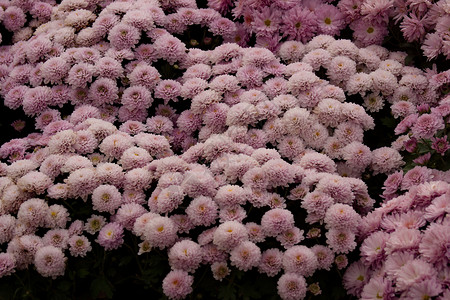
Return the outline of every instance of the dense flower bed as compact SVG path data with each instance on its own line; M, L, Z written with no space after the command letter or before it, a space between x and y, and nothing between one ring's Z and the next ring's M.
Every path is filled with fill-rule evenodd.
M450 193L448 125L450 116L449 71L444 59L449 56L449 5L444 1L300 1L162 1L150 0L128 1L65 0L60 3L27 1L0 2L1 39L0 46L0 94L4 107L15 119L11 125L17 132L0 146L0 272L5 297L42 297L52 289L55 297L108 298L131 294L182 299L188 297L301 299L308 297L343 299L448 298L449 254L448 217ZM415 52L384 48L395 29L403 34L408 49L416 47ZM422 63L423 55L436 64Z

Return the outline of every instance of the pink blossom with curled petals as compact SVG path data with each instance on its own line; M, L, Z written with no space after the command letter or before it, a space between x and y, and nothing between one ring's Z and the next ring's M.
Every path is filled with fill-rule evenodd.
M303 276L293 272L291 273L286 273L282 275L279 279L277 284L278 294L283 300L288 300L303 299L306 295L307 289L307 285L306 281Z
M51 277L54 279L59 276L64 275L65 269L65 264L67 259L61 249L57 248L53 246L44 246L37 250L34 260L34 264L39 274L45 277Z
M188 272L176 269L169 272L163 281L162 285L164 294L170 299L176 299L174 300L183 299L193 291L192 286L194 279L194 277L188 274Z
M108 251L111 250L119 248L123 243L124 242L123 238L124 232L123 226L117 223L113 222L107 224L103 226L99 233L97 238L96 241L98 243Z
M168 253L169 261L170 266L174 269L178 269L193 273L199 266L202 260L202 254L201 250L200 245L192 241L188 240L184 240L174 244Z
M148 221L144 227L143 233L143 237L151 243L155 247L159 247L161 250L174 244L177 237L177 228L175 224L171 219L167 217L155 216Z
M0 278L10 275L15 272L16 260L13 254L9 253L0 253Z

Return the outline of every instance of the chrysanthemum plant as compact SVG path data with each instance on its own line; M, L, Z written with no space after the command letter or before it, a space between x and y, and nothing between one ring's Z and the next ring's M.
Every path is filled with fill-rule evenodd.
M404 66L405 53L391 52L380 46L358 47L350 41L319 34L306 44L296 41L283 42L275 54L264 48L243 48L233 43L216 44L232 39L236 25L211 10L197 9L194 1L170 1L102 2L64 1L53 8L49 22L30 22L29 28L14 36L15 45L2 48L1 91L6 107L22 111L34 120L37 132L0 146L0 155L5 160L0 169L0 224L1 232L0 274L7 297L43 298L50 289L57 296L75 295L82 298L122 297L132 294L143 296L166 296L171 299L191 297L301 299L307 296L346 298L341 284L329 286L330 277L340 282L340 270L357 258L357 242L365 236L361 229L381 192L370 193L364 180L374 175L387 176L403 167L400 141L390 147L390 135L374 143L366 132L376 126L371 114L380 111L387 99L394 117L407 115L401 107L424 102L436 108L442 91L434 89L422 70ZM130 292L129 286L140 287Z

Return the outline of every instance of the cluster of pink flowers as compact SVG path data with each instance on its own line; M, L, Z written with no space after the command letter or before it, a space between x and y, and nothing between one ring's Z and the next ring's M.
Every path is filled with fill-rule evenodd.
M448 58L450 54L450 40L448 36L449 17L450 11L448 4L445 0L433 2L429 1L383 0L343 0L334 5L327 0L278 1L228 0L208 0L208 6L218 11L224 15L231 15L236 21L237 31L235 42L243 46L249 45L251 35L256 37L256 45L275 51L285 40L293 40L306 42L318 34L325 34L335 36L339 36L342 30L348 27L352 30L355 43L361 46L380 45L389 32L388 28L390 20L398 24L405 39L409 42L423 42L422 49L430 60L442 54Z
M391 106L391 110L394 117L401 120L396 127L394 131L399 137L393 142L392 147L407 154L409 167L418 165L431 167L435 169L446 170L446 161L449 154L450 144L448 138L448 126L450 115L450 97L445 95L435 101L429 102L411 101L412 99L395 103ZM429 76L429 86L437 91L444 85L450 82L449 72L447 71Z
M349 266L344 276L344 285L349 293L361 299L388 298L423 299L448 299L450 295L448 287L449 271L449 258L448 247L450 243L449 223L448 216L450 204L450 186L448 176L444 178L447 182L435 178L432 170L425 167L416 167L403 176L399 173L391 176L387 181L386 188L393 191L402 190L407 192L386 201L378 208L364 217L359 228L360 237L364 239L360 247L361 259Z
M35 120L36 133L0 145L0 157L9 163L0 163L0 242L6 250L0 254L0 278L33 266L42 276L54 278L65 274L66 260L89 253L94 242L110 252L122 246L129 232L140 239L138 255L156 248L166 252L171 271L162 282L163 292L171 299L181 299L192 293L195 272L202 264L210 266L213 278L221 282L234 268L243 271L254 269L278 280L278 293L282 299L303 299L309 293L320 293L320 287L310 279L319 270L343 269L347 264L347 255L360 246L361 260L350 267L344 278L345 288L353 295L369 299L375 295L414 297L421 295L448 297L448 235L445 230L450 196L447 172L424 167L432 154L439 158L447 157L450 146L446 137L450 115L450 98L443 95L450 80L449 72L424 71L404 64L407 53L391 52L380 46L390 16L400 22L406 38L422 40L433 27L442 44L448 40L447 5L442 0L433 5L416 1L340 1L336 7L325 1L272 1L242 1L208 0L209 9L198 9L194 0L165 1L143 0L124 2L65 0L59 4L38 2L32 5L16 1L0 6L0 20L13 34L14 46L0 46L0 94L8 108L22 111ZM370 148L364 144L365 133L376 126L372 116L387 106L395 119L401 119L394 133L401 136L390 147ZM191 47L200 41L181 42L181 35L193 24L208 28L212 35L221 37L224 43L210 51ZM389 175L384 187L382 207L374 210L375 202L362 178L380 174ZM64 201L82 201L93 214L87 219L74 219ZM418 166L403 174L403 151L421 153L414 161ZM332 37L349 24L354 31L355 42ZM426 31L411 29L413 15L427 19ZM231 10L237 20L243 18L243 25L220 16ZM246 47L251 34L255 34L258 48ZM432 151L425 154L419 145L428 143ZM360 104L346 100L352 95L361 98ZM167 78L167 67L180 76ZM404 12L398 8L408 2ZM445 46L438 50L447 55Z
M166 15L157 1L118 2L107 5L97 16L93 13L100 4L83 2L63 1L60 5L53 7L52 19L36 28L28 27L26 33L16 32L13 46L4 46L0 48L0 95L5 98L5 105L12 109L22 108L27 116L37 116L36 128L40 129L55 118L60 118L48 108L60 108L69 103L78 110L77 116L72 116L78 123L88 116L100 118L113 122L118 119L122 123L128 120L144 120L155 98L162 100L166 105L168 101L177 101L177 97L181 96L180 83L172 80L161 80L161 73L151 65L158 60L164 60L172 65L177 63L177 68L185 69L193 63L186 53L186 45L173 35L183 33L189 25L197 24L206 27L214 36L229 37L235 30L235 24L212 9L198 9L194 1L188 1L182 5L163 7L167 9L178 9L176 13Z
M168 249L168 259L173 271L169 273L163 283L164 292L172 299L182 298L192 291L192 275L201 264L210 264L214 277L220 280L229 273L228 263L244 272L253 268L272 277L284 270L278 286L281 297L288 299L292 293L290 276L303 283L319 269L329 270L336 254L344 254L356 248L354 229L362 217L355 211L364 212L370 210L373 203L362 180L337 176L335 163L324 155L310 150L292 164L285 161L276 149L255 148L235 141L225 135L213 135L204 142L190 148L181 156L174 156L166 137L144 131L131 133L117 128L107 121L89 118L70 129L64 129L46 138L47 144L28 158L1 165L0 242L7 243L6 252L2 254L1 277L33 265L42 276L55 278L64 274L67 256L83 256L92 249L91 244L94 240L108 251L120 247L124 241L124 230L129 231L142 239L139 253L149 252L153 248ZM72 220L66 207L57 203L59 198L66 200L80 198L91 207L93 215L87 220ZM300 206L307 211L306 227L297 228L292 212L287 208ZM309 248L298 244L305 238L305 231L307 239L326 234L326 244ZM262 218L253 222L242 222L248 217L246 209L249 205L263 212ZM280 243L280 247L263 250L265 239L273 236ZM195 238L188 233L196 227L203 227L202 233ZM284 188L290 194L285 198L275 192L274 188ZM196 163L202 157L208 164ZM306 292L300 288L297 295L301 296ZM324 232L320 232L321 223L325 223ZM184 212L178 207L188 205ZM38 232L46 232L42 237Z

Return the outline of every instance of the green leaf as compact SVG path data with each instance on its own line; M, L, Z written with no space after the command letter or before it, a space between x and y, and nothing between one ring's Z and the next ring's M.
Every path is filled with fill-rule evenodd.
M91 294L93 298L105 298L111 299L113 295L114 290L113 292L114 287L113 286L106 277L102 276L93 280L91 284Z
M119 263L119 267L125 266L127 265L131 262L132 258L131 256L126 256L122 258Z
M72 285L70 281L64 280L59 283L57 287L58 287L58 289L64 292L65 292L69 291Z
M236 298L236 291L234 287L233 286L229 286L225 285L227 286L221 286L219 287L217 297L218 295L218 299L227 300L235 300Z
M392 117L384 117L382 118L381 119L381 123L385 126L391 128L395 128L396 126L396 120Z
M86 277L90 274L89 269L85 268L82 268L78 270L77 273L78 277L80 278L84 278Z

